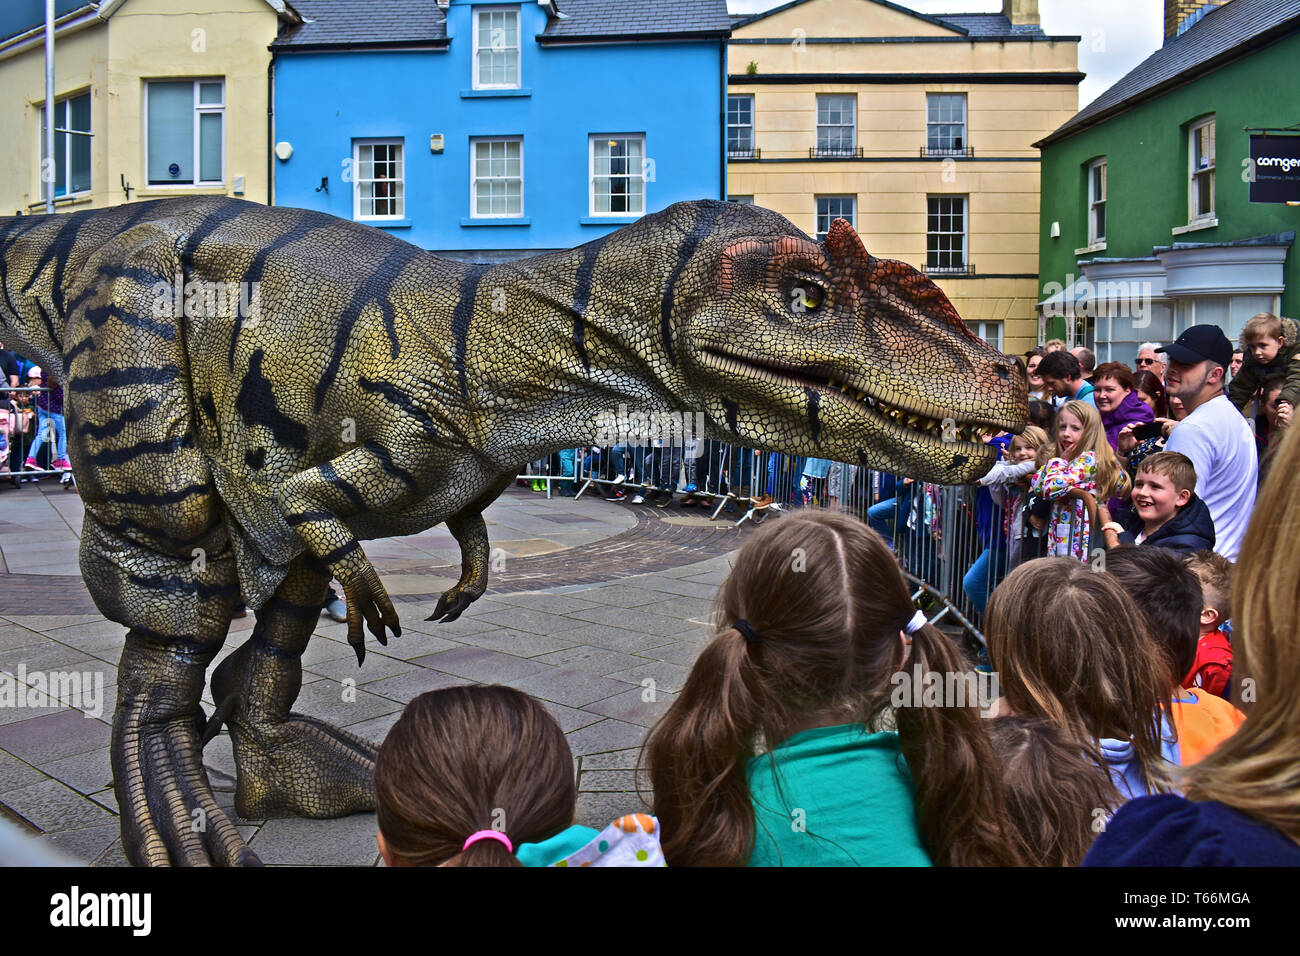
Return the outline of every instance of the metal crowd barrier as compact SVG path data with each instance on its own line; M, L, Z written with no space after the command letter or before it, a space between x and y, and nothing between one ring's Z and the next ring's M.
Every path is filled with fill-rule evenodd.
M50 416L42 416L37 409L37 395L53 391L51 387L22 386L9 388L7 383L0 383L0 433L5 447L0 452L0 483L8 482L17 486L23 478L34 479L57 477L65 484L72 483L71 471L54 467L59 457L59 436L58 420ZM29 470L24 464L35 448L38 468ZM66 429L65 425L63 454L66 458ZM42 421L46 430L42 440Z
M983 643L983 614L988 596L1016 563L1031 552L1024 540L1015 548L1010 533L1021 533L989 491L978 485L948 486L895 477L856 466L761 451L719 441L686 439L679 441L647 441L574 449L531 464L518 480L544 483L548 499L556 492L577 498L603 492L607 498L631 502L639 493L647 504L665 505L665 495L698 503L701 515L739 525L800 507L830 508L850 513L872 526L890 545L918 602L932 623L951 622ZM1056 548L1085 558L1103 545L1099 526L1110 518L1089 494L1071 491L1058 505L1064 510L1075 497L1083 502L1092 529L1088 546L1075 548L1072 523L1062 522L1065 537Z

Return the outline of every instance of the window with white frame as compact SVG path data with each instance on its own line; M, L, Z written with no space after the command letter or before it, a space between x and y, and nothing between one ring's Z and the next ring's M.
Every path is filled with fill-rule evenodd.
M964 153L967 144L966 123L967 93L947 94L929 93L927 97L927 154L939 155Z
M1002 351L1003 321L984 321L976 320L967 322L968 326L975 335L982 339L995 350Z
M57 197L88 192L91 188L91 94L87 92L80 95L56 101L54 112L54 160L51 172L55 187L54 192ZM46 111L41 107L41 157L45 160ZM45 194L44 176L41 185L41 195Z
M816 198L816 210L815 239L820 242L825 238L833 221L838 218L843 218L856 228L856 196L821 196Z
M856 94L819 94L817 98L817 156L856 156Z
M404 202L403 140L354 140L352 169L354 182L354 219L362 220L401 219L405 217Z
M926 272L965 272L968 267L966 256L967 196L929 196L927 200L927 255Z
M1215 215L1214 177L1215 165L1215 118L1212 116L1192 124L1189 131L1189 159L1190 171L1189 194L1189 222L1211 218Z
M515 88L520 87L520 29L518 8L488 8L474 10L474 70L473 85L474 89Z
M1106 234L1107 161L1104 157L1090 163L1087 170L1088 184L1089 222L1088 241L1089 245L1105 242Z
M471 217L523 217L523 169L522 138L472 139Z
M743 95L729 95L727 99L727 113L728 155L734 158L751 158L754 152L754 140L753 119L754 97L750 94Z
M591 135L590 140L590 214L594 216L605 215L622 216L643 214L645 210L645 152L644 135Z
M149 185L217 185L224 182L224 132L225 120L224 79L152 81L146 83L147 181Z

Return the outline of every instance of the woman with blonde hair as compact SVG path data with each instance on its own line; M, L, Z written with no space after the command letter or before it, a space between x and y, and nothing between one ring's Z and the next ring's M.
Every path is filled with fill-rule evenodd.
M1300 434L1293 430L1285 438L1245 536L1235 572L1234 594L1240 594L1239 607L1234 600L1234 697L1248 714L1240 728L1205 758L1179 775L1186 796L1163 795L1131 801L1114 817L1085 860L1085 865L1233 866L1246 865L1300 865L1300 673L1300 553L1294 546L1300 530Z
M1041 466L1030 482L1027 512L1034 528L1047 534L1046 556L1072 557L1085 562L1089 556L1092 531L1091 519L1083 500L1070 496L1071 492L1086 492L1102 503L1113 497L1126 497L1129 491L1128 479L1108 441L1100 414L1092 404L1078 399L1066 403L1057 415L1052 445L1039 451L1038 461Z

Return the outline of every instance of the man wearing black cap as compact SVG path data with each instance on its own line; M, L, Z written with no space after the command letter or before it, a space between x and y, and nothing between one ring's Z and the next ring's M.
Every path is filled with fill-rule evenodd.
M1233 346L1218 326L1196 324L1181 334L1173 345L1157 350L1169 356L1164 378L1168 395L1181 398L1188 415L1175 427L1166 444L1166 451L1182 453L1192 460L1197 476L1196 494L1208 505L1215 525L1216 551L1235 562L1254 506L1258 471L1255 444L1251 427L1223 393L1224 377L1232 359Z

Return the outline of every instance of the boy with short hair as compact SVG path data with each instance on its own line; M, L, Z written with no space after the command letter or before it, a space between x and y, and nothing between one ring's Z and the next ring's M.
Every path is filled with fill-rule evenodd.
M1155 546L1185 553L1214 548L1215 540L1214 522L1208 507L1195 493L1197 478L1193 464L1187 456L1176 452L1159 452L1145 457L1138 466L1131 498L1134 507L1104 527L1118 532L1121 543Z
M1196 552L1185 559L1188 569L1200 580L1203 597L1199 620L1199 635L1195 658L1181 682L1185 688L1200 688L1228 700L1233 653L1229 637L1225 629L1231 616L1231 584L1234 564L1215 552L1206 550Z
M1300 403L1300 326L1291 318L1281 318L1270 313L1259 313L1246 322L1241 334L1244 357L1241 367L1228 387L1228 396L1233 405L1244 412L1268 376L1276 374L1284 374L1286 381L1280 400L1293 408Z
M1160 649L1168 664L1169 691L1172 697L1170 714L1177 739L1180 765L1188 766L1199 761L1235 732L1246 717L1234 707L1202 688L1180 686L1180 676L1193 667L1197 654L1198 616L1204 600L1198 577L1179 555L1165 549L1123 546L1107 551L1105 570L1119 581L1132 599L1145 625L1145 631Z

